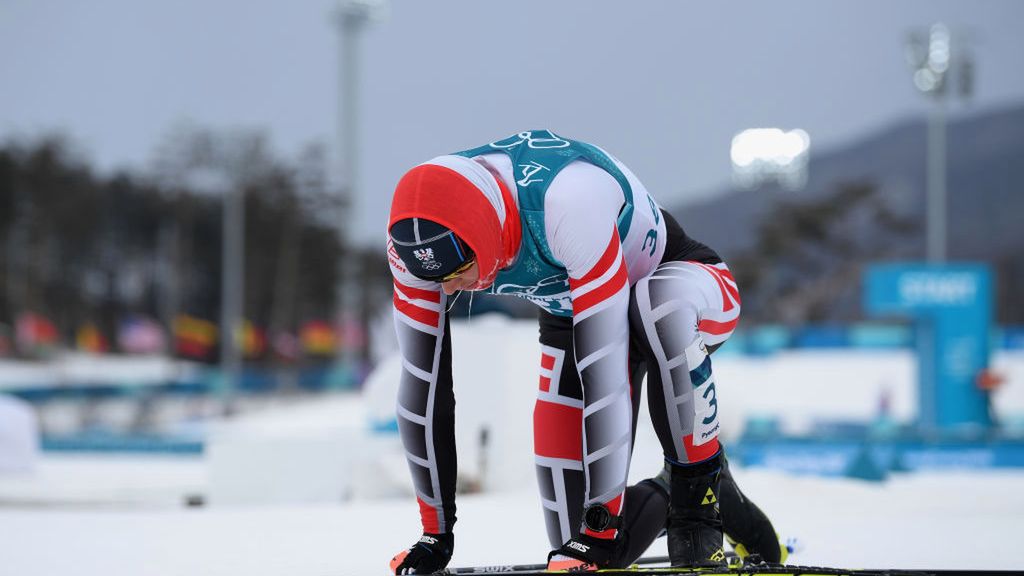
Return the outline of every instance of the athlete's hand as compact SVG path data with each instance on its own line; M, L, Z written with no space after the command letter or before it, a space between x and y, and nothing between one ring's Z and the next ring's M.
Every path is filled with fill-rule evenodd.
M552 571L592 571L609 567L614 558L618 540L610 540L595 538L584 534L580 534L567 542L559 549L551 552L548 557L547 570Z
M421 537L412 547L397 554L390 562L391 573L395 575L412 574L430 574L444 569L451 559L454 545L454 537L452 533L438 534L432 534L424 533Z

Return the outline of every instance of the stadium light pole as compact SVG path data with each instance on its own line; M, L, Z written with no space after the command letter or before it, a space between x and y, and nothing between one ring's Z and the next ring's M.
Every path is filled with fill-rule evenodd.
M221 278L219 335L220 355L220 385L217 391L220 402L220 410L223 415L229 416L235 413L235 404L242 368L242 360L238 339L242 323L244 294L244 183L231 178L225 173L210 166L203 166L185 174L189 188L207 193L211 196L220 196L222 209L221 228Z
M225 189L223 198L222 245L221 335L220 333L222 375L224 379L222 391L222 410L225 415L232 415L235 410L234 404L242 369L242 360L238 342L242 325L244 290L243 276L244 271L244 192L241 183L234 183Z
M927 192L927 228L926 257L929 262L937 264L945 262L947 258L948 195L947 188L947 103L951 72L955 66L960 77L960 95L965 98L970 96L973 86L973 64L968 54L962 50L955 52L953 38L948 27L940 22L931 26L926 35L921 31L910 32L906 46L907 58L914 72L913 79L915 87L924 94L932 99L933 105L928 117L927 132L926 188Z
M355 279L359 272L355 246L357 239L353 229L357 222L358 210L359 145L360 129L360 37L367 23L382 18L387 7L386 0L340 0L334 11L333 18L339 38L339 53L337 145L339 149L338 173L341 181L341 214L339 220L339 236L343 244L336 302L343 328L360 316L360 309L363 299L360 282ZM358 360L354 350L342 342L341 359L345 368L351 370Z

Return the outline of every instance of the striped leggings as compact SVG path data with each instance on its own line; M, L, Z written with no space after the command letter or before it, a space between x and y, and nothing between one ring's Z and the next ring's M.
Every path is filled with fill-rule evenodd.
M631 289L629 362L634 438L643 378L647 374L649 411L665 457L680 463L698 462L714 456L718 450L718 407L709 353L729 338L738 321L740 302L736 284L726 265L673 261L661 263L653 273L637 282ZM541 359L540 386L534 418L535 462L549 539L554 550L580 530L585 490L581 443L570 450L579 456L568 458L564 439L581 442L583 389L574 360L572 319L541 313L540 326ZM552 435L560 439L558 453L548 453Z

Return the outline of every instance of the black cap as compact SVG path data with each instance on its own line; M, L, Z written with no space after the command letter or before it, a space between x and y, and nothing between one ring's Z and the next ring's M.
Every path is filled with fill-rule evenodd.
M461 266L472 259L474 254L464 242L448 228L435 222L420 218L409 218L397 221L391 228L390 234L395 250L412 275L425 280L437 281L454 272Z

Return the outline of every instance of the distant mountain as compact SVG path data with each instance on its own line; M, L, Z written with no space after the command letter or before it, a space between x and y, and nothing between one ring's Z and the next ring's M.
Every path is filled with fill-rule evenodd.
M726 190L706 201L671 207L687 233L717 250L726 260L757 255L760 231L767 217L782 204L821 202L835 194L842 186L872 184L891 211L919 223L920 233L893 241L892 257L923 259L925 255L926 123L924 117L899 123L850 144L817 154L812 151L806 188L798 192L786 191L770 185L756 190ZM1015 302L1024 290L1024 104L956 119L948 124L947 138L948 242L947 254L950 260L982 260L997 266L1001 321L1024 323L1024 305ZM855 234L879 234L867 224Z

